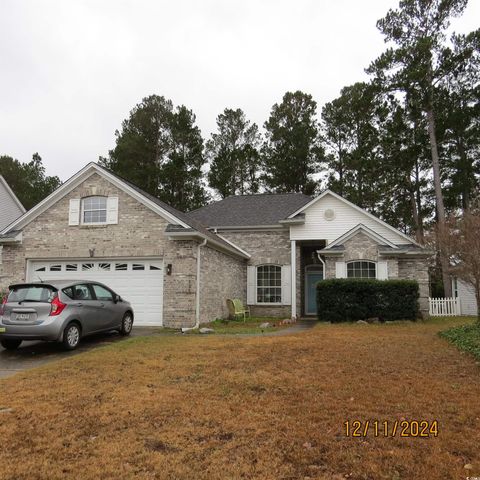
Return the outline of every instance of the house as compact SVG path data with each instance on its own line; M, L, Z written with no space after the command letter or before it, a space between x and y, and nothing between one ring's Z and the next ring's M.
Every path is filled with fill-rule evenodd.
M462 315L477 316L477 304L475 294L475 290L472 284L465 281L456 277L452 277L452 288L453 296L459 300L459 313Z
M187 214L180 212L95 163L90 163L37 205L0 232L0 243L3 247L0 268L0 290L12 282L63 279L84 279L102 281L133 303L137 325L161 325L173 327L187 327L227 315L226 298L238 297L250 305L253 314L289 318L315 314L315 285L320 279L333 277L410 278L419 281L422 310L427 311L428 295L427 252L409 237L334 193L327 190L314 199L302 194L265 194L230 197Z
M12 190L4 178L0 174L0 231L1 231L25 212L25 209Z
M428 312L429 281L427 261L430 253L408 236L333 192L328 189L314 199L302 194L265 194L242 196L232 196L192 212L188 215L250 255L247 266L247 302L254 316L292 316L297 318L316 314L316 283L325 278L413 279L418 281L420 292L420 308L423 313Z

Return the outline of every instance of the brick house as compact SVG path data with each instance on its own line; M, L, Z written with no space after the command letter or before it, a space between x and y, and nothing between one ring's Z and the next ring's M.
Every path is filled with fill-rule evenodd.
M62 279L85 279L103 282L133 303L137 325L185 327L227 316L226 298L240 298L250 306L253 315L265 316L298 317L315 314L315 285L320 279L337 277L410 278L419 281L421 310L427 310L428 295L427 252L410 238L377 218L328 190L313 199L302 194L265 194L230 197L187 214L182 213L94 163L90 163L39 204L18 218L0 232L0 291L14 282Z

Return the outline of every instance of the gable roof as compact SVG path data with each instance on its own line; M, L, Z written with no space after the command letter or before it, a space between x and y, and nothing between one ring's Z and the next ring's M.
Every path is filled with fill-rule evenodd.
M312 199L308 196L301 193L289 193L285 194L258 194L229 196L224 199L211 204L188 213L188 217L197 221L208 227L228 227L279 226L279 221L286 218L292 213L309 203Z
M177 231L192 232L196 232L200 234L201 238L205 238L215 245L243 258L248 258L243 251L229 242L227 242L212 232L208 231L205 227L195 220L190 218L185 214L174 208L119 176L93 162L91 162L70 178L41 202L5 228L0 234L3 236L14 230L20 230L79 185L86 179L95 173L100 175L125 192L164 218L169 222L177 227Z
M375 232L363 224L359 224L348 231L326 246L323 250L330 250L336 246L342 245L346 241L351 238L360 231L376 242L380 245L385 245L394 249L398 249L398 246L394 244L379 234Z
M25 209L22 204L17 197L4 178L4 177L0 175L0 229L4 228L13 221L24 213L25 213Z
M414 239L397 229L382 220L364 209L347 200L341 196L330 190L326 189L319 195L313 199L308 203L304 205L294 212L287 217L291 219L304 212L310 207L315 204L327 195L330 195L354 209L362 213L371 219L382 225L393 232L402 237L410 243L415 245L420 246Z

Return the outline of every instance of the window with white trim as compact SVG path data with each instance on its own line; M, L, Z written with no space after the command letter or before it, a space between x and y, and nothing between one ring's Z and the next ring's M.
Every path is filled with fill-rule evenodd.
M274 303L282 303L282 287L281 266L275 265L262 265L257 267L256 274L256 289L257 303L265 303L269 304Z
M103 196L90 196L82 199L81 204L82 202L81 216L82 224L102 224L107 222L107 197Z
M375 262L367 261L361 260L363 261L352 261L347 263L347 278L376 278L376 273L377 267Z

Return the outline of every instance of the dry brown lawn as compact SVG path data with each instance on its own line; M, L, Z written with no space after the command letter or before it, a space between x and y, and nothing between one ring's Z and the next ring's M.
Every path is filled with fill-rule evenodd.
M118 343L0 381L0 408L14 409L0 414L0 479L18 479L219 479L463 479L480 474L480 366L468 354L463 354L437 336L437 331L459 322L452 320L439 323L380 325L323 325L298 335L260 338L188 337L153 337ZM345 438L344 420L439 420L438 438Z

